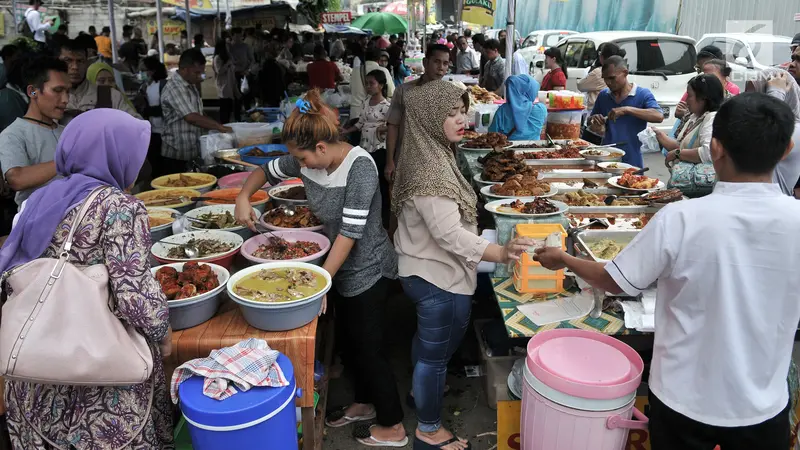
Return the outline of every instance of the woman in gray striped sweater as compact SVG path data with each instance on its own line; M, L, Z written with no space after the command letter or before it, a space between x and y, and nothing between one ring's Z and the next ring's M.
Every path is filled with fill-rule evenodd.
M304 183L309 208L323 224L325 235L334 243L322 267L332 275L335 287L330 294L345 353L342 358L354 376L355 403L327 417L326 424L330 427L339 427L362 421L377 419L377 425L356 429L354 435L364 445L397 447L404 446L409 442L402 424L403 414L395 378L384 352L384 324L390 281L397 278L397 256L381 221L381 199L378 170L369 152L339 140L338 126L329 114L330 109L321 100L317 91L310 91L284 124L282 139L291 154L271 161L250 175L237 199L235 214L238 221L254 228L256 216L248 200L266 181L274 184L292 178L300 177ZM323 305L323 313L327 306L327 298Z

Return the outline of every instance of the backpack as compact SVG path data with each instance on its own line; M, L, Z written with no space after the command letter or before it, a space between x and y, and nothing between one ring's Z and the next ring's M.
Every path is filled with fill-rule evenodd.
M17 27L17 32L19 35L33 39L34 33L31 29L27 21L28 14L34 10L29 8L25 13L22 21Z

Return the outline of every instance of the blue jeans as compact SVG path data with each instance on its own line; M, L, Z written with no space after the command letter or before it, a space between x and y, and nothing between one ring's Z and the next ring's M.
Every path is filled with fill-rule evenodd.
M471 307L471 296L450 293L439 288L420 277L414 276L401 279L403 289L416 305L417 313L417 331L412 346L412 358L414 367L412 384L420 432L433 432L441 428L441 417L442 401L445 385L448 362L459 346L464 336L469 323Z

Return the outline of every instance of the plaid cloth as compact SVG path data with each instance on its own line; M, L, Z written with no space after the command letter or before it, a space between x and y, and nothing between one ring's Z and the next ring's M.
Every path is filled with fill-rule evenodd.
M205 377L203 389L204 395L219 400L227 399L238 392L236 388L244 392L255 386L283 387L290 384L276 361L280 353L270 348L265 340L251 338L240 342L234 346L212 351L208 358L199 358L186 362L174 371L171 382L171 396L173 403L178 404L178 389L181 383L194 375Z
M165 157L178 160L188 161L200 156L199 141L202 129L187 122L184 117L192 113L204 114L201 97L196 87L186 82L176 71L166 84L161 95L161 100L163 119L162 142L161 154Z

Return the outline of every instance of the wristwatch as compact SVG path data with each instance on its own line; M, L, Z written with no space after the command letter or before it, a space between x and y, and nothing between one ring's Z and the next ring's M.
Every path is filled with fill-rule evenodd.
M677 160L680 160L681 149L679 147L677 150L676 148L675 155Z

